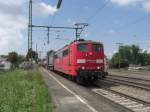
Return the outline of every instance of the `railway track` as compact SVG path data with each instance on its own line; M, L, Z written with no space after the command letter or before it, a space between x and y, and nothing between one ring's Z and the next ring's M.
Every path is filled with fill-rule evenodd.
M145 101L141 99L133 97L123 93L113 90L108 87L102 87L100 88L100 87L98 88L92 89L92 91L99 95L100 95L113 102L130 110L133 112L150 112L150 102ZM135 87L139 89L139 88L147 91L148 90L149 92L150 88L150 80L144 79L135 78L131 77L121 76L112 75L108 75L106 80L100 81L103 82L97 85L101 86L101 84L103 83L104 85L110 83L108 84L112 84L112 83L116 85L116 84L118 85L119 84L129 86Z
M150 80L144 79L135 78L131 77L122 76L114 75L108 75L105 81L106 82L112 83L125 85L134 87L146 90L150 91Z
M117 71L119 70L115 71L109 71L115 74L116 73L121 73L119 72L129 74L134 73L132 74L144 75L142 74L146 75L150 75L150 72L148 71L135 71L123 70Z
M95 88L93 89L92 90L92 91L99 95L100 95L113 102L117 104L126 108L132 112L150 112L150 103L148 102L146 102L142 100L135 98L132 97L118 92L111 90L107 88Z

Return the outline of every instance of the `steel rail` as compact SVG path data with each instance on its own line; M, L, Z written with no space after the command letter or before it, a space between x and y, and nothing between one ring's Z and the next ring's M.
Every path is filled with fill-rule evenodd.
M108 76L112 77L125 78L136 80L143 81L149 81L150 83L150 80L148 79L140 78L130 77L126 76L114 75L110 74L106 77L110 77Z
M114 79L108 79L108 78L104 81L111 82L112 82L116 84L116 83L119 84L130 86L137 88L139 88L145 90L150 91L150 86L148 85L143 84L139 83L141 84L138 83L126 81L122 80Z

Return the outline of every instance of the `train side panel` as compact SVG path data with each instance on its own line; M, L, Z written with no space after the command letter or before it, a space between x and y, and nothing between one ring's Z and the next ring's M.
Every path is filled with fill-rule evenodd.
M60 55L62 55L60 51L58 51L55 53L54 60L54 70L57 71L61 72L62 68L62 56Z
M62 57L62 72L66 74L69 74L69 69L70 71L69 64L69 47L66 48L68 49L63 50L62 53L63 54Z
M69 70L69 75L73 76L77 76L76 67L77 66L76 63L76 56L77 54L76 49L76 45L75 44L71 44L70 46L70 50L69 61L70 59L69 63L69 67L70 71Z

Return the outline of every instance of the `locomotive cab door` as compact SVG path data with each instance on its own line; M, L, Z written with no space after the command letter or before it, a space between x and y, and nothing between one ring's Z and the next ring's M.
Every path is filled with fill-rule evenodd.
M85 69L86 67L86 62L88 58L89 46L89 44L87 43L78 43L77 46L77 56L76 54L77 61L77 65L79 65L81 69Z

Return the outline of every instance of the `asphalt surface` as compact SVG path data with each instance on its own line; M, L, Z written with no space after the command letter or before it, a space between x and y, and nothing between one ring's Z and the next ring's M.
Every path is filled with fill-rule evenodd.
M115 103L91 91L94 87L85 87L77 84L61 76L56 74L57 73L50 72L42 68L41 67L41 72L43 75L45 81L48 86L49 92L51 94L53 101L54 112L130 112L130 111L123 107L122 107Z

